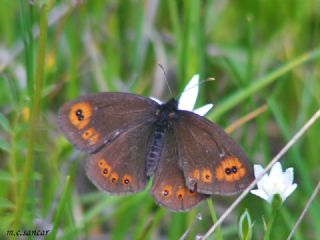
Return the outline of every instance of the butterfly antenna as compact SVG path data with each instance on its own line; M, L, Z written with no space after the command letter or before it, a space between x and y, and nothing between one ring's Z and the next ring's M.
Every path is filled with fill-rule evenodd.
M164 75L164 79L169 90L171 97L173 97L173 95L168 81L166 72L162 64L158 63L158 65L162 70Z
M197 84L190 87L181 92L177 97L177 99L185 92L190 90L195 87L202 85L202 84L208 82L213 81L216 79L214 78L210 77L212 78L208 78L204 80L202 80Z

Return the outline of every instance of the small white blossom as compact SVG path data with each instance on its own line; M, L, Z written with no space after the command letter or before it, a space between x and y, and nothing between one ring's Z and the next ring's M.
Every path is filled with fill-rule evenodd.
M279 194L283 203L289 195L296 189L297 185L296 183L293 183L293 174L294 176L293 168L288 168L283 172L280 162L277 162L272 168L269 175L267 174L264 175L257 184L258 189L252 190L251 189L251 193L256 195L266 200L271 204L274 195ZM259 177L262 173L264 169L263 169L261 165L254 165L254 172L255 178Z
M179 101L178 109L183 110L192 111L197 114L201 116L203 116L212 108L213 104L207 104L201 107L194 110L194 106L196 102L198 96L199 86L199 75L197 74L192 77L192 78L189 82L185 87Z
M189 82L185 87L183 91L179 100L178 109L180 110L184 110L191 111L201 116L204 116L213 106L213 104L207 104L201 107L194 110L194 106L196 102L198 96L199 86L199 75L197 74L192 77L192 78ZM161 104L163 103L158 99L153 97L149 97L152 99L158 103Z

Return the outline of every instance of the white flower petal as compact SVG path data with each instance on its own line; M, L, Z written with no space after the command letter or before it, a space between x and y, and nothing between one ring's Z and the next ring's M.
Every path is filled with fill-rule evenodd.
M265 174L259 181L257 184L258 188L258 189L262 189L262 188L265 184L269 182L269 178L268 174ZM262 166L260 165L256 165L255 163L254 168L254 174L255 178L261 177L260 176L263 172L264 170Z
M263 199L264 199L269 202L270 200L270 199L267 194L263 191L256 189L254 190L249 191L251 192L251 193L260 197Z
M194 75L190 81L186 86L179 100L179 102L178 109L192 111L194 107L198 95L199 83L198 85L199 79L199 75L197 74L195 75Z
M297 188L297 184L293 184L291 185L284 191L283 196L286 198L284 199L283 200L283 201Z
M207 104L203 106L192 111L195 113L201 116L204 116L213 106L213 104Z
M272 191L272 186L270 189L270 182L272 181L268 175L269 174L265 174L260 180L257 184L258 188L259 189L263 190L267 194L273 194Z
M154 97L152 97L150 96L149 98L155 101L159 104L163 104L164 103L160 100Z
M262 189L272 198L273 195L280 192L279 189L277 182L274 182L273 179L271 179L268 175L268 183L267 181L263 183L262 187L260 188Z
M264 170L262 166L260 165L255 164L254 167L254 174L255 178L257 178L261 175Z
M293 179L294 175L293 172L293 168L289 168L284 172L284 176L285 184L287 185L291 185L293 183Z
M272 168L270 172L270 178L275 179L277 179L281 178L282 180L283 171L282 173L282 168L280 162L276 162Z

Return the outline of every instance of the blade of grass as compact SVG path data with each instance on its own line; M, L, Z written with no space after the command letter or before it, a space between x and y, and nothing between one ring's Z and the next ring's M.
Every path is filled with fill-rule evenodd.
M149 216L152 211L152 209L154 206L153 202L149 201L147 201L144 208L142 210L139 214L141 216L139 220L133 233L133 235L132 239L136 240L143 239L143 237L147 231L148 225L151 224L147 221L150 221L150 217Z
M263 88L269 85L276 80L280 79L279 77L283 75L298 66L311 60L317 59L320 55L320 48L316 48L316 49L310 52L304 54L290 61L274 71L267 75L259 79L253 81L253 84L245 88L238 91L234 94L230 96L219 104L216 109L207 115L208 118L216 121L226 112L237 105L242 101L251 96Z
M282 207L280 210L281 217L284 219L284 222L286 225L287 230L290 231L295 222L295 219L293 218L291 210L287 207ZM298 229L295 233L295 240L304 240L305 238L304 234Z
M47 21L48 7L45 3L40 10L40 24L39 47L36 64L35 87L33 92L32 101L30 122L30 126L28 134L28 146L26 159L24 164L23 177L20 193L17 206L17 210L15 214L14 229L19 229L20 223L25 207L26 201L26 197L30 184L30 180L33 163L36 132L40 119L41 96L43 83L44 79L45 55L46 44L47 36Z
M174 1L168 0L167 3L168 3L169 15L171 22L173 30L174 37L174 41L178 44L176 44L175 53L176 59L178 60L182 52L182 45L180 44L182 37L182 32L180 27L178 10L177 3L178 2ZM182 79L182 76L183 68L179 61L177 61L180 64L178 65L177 66L177 75L178 79Z
M138 239L144 240L142 239L151 239L150 235L151 235L154 230L160 225L160 221L164 218L166 211L166 210L162 208L158 208L158 209L153 216L152 222L149 227L147 231L143 234L145 235Z
M86 212L82 219L73 226L64 229L63 234L60 238L63 239L69 239L72 237L76 237L83 232L83 229L92 222L95 218L109 207L112 206L118 201L116 197L106 197L97 203L90 209ZM113 210L110 214L111 215L113 214Z
M170 223L169 224L170 228L168 228L168 239L171 240L171 239L174 240L178 239L183 233L185 228L186 223L186 219L185 218L184 213L171 213Z
M235 121L226 128L225 127L225 131L229 134L233 132L233 131L241 126L247 122L255 118L267 110L267 105L265 104L255 110L247 114L239 119Z
M188 236L193 229L197 222L202 220L202 216L199 212L197 215L191 214L189 214L190 217L188 218L192 221L189 221L188 226L189 224L189 227L179 239L180 240L184 240L188 238L189 237L191 236ZM195 213L195 211L192 212Z
M57 209L54 220L53 224L53 228L47 238L48 240L55 239L56 239L56 235L58 231L58 228L62 219L64 212L65 206L67 201L70 196L70 184L71 186L70 176L67 176L66 178L65 185L63 191L61 195L61 198L58 204Z
M186 12L186 16L188 19L187 23L189 24L186 27L188 36L186 44L184 51L186 51L186 56L185 54L186 59L185 78L180 79L183 83L187 83L192 76L196 73L202 74L204 66L204 47L203 40L204 32L203 34L204 28L204 18L200 11L202 2L200 1L186 1L186 5L190 5L187 10L190 12Z
M254 47L254 40L253 36L254 26L254 21L252 20L252 16L247 16L247 24L248 22L247 29L247 48L246 46L247 54L247 62L246 66L247 66L245 77L243 80L244 80L245 85L249 85L250 82L252 82L253 69L254 63L254 53L253 55Z
M207 201L210 213L213 223L214 225L217 221L217 215L216 215L213 203L213 201L210 197ZM215 233L215 239L220 240L222 240L223 239L221 229L222 228L218 227Z
M28 91L29 95L32 96L33 94L34 78L33 51L33 47L32 24L33 12L33 8L32 4L26 4L25 1L19 1L20 9L20 24L22 28L24 51L26 53L24 54L26 67L26 72L28 84L27 83ZM30 14L27 14L26 6L27 6L29 11L27 12Z

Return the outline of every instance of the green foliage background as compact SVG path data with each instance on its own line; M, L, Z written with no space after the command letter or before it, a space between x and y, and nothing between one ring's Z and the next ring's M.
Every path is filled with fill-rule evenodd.
M201 84L198 105L210 102L216 105L207 117L223 127L266 104L267 110L254 119L237 129L232 135L245 150L253 163L266 165L271 159L320 106L320 47L320 0L299 0L281 1L273 0L243 1L211 0L201 1L147 0L35 1L18 1L0 0L0 187L0 236L5 238L7 230L15 228L24 229L47 229L53 227L51 238L76 239L83 237L90 239L95 236L113 239L177 239L191 226L197 214L201 213L203 220L196 223L188 236L189 240L207 231L212 222L206 202L187 213L172 213L156 205L147 190L139 194L120 197L108 196L98 191L87 179L84 169L86 155L75 150L63 137L57 125L57 111L63 103L84 94L102 91L122 91L158 97L166 101L170 96L158 63L164 65L169 83L175 95L179 94L192 75L199 73L202 79L214 77L215 81ZM286 238L319 179L319 145L320 127L319 120L282 160L284 168L293 167L298 188L283 205L272 232L274 239ZM269 204L250 194L224 223L222 229L223 239L235 239L238 235L237 222L241 213L247 208L254 222L253 239L259 239L263 233L264 220L268 220L271 210ZM318 197L311 207L293 239L320 239L320 209ZM219 216L232 202L235 198L214 196L215 208Z

